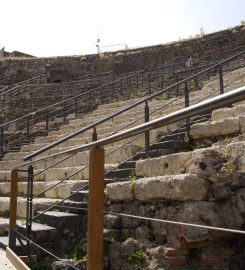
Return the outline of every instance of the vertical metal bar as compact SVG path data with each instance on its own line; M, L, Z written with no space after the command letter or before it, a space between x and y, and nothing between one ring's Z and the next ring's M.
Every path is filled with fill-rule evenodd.
M104 148L95 148L95 147L90 150L89 169L89 188L88 211L88 234L87 257L87 270L103 270L103 235L104 221L103 217L104 201Z
M184 90L185 100L185 108L188 107L189 107L189 93L188 84L189 83L185 82ZM186 122L187 136L190 137L190 122L189 118L186 118Z
M16 227L17 213L17 202L18 184L18 172L17 170L13 170L12 172L11 170L11 184L10 201L9 220L9 247L12 249L14 249L16 245L16 235L15 231L14 231Z
M0 133L1 137L0 142L0 156L3 156L4 154L4 128L5 127L1 126Z
M92 141L94 141L92 142L97 141L97 136L96 127L93 128Z
M220 90L220 94L223 94L224 92L223 76L223 73L222 66L219 66L219 78Z
M27 119L27 140L31 139L30 138L30 117L28 114Z
M137 71L136 76L136 86L138 89L139 85L139 75Z
M49 112L47 109L46 114L46 131L48 131L49 127Z
M26 216L26 230L28 239L31 239L32 235L32 207L33 189L33 177L34 179L33 167L31 164L28 168L28 173L27 192L27 197ZM31 255L31 245L29 241L27 244L28 252L28 254Z
M150 132L148 131L146 132L145 133L145 156L146 158L150 157ZM149 122L149 106L147 100L145 103L145 123L148 122Z

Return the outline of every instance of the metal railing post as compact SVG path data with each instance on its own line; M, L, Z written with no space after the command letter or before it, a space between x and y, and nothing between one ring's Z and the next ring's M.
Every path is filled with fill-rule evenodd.
M14 230L16 229L17 211L17 202L18 184L18 170L14 170L12 171L11 172L11 188L10 197L9 224L9 247L13 250L16 246L16 234Z
M138 89L139 85L139 76L137 71L136 76L136 86Z
M1 138L0 141L0 157L4 155L4 130L3 125L0 130L0 134Z
M150 155L150 132L148 131L146 132L145 133L145 156L147 159ZM145 111L145 123L148 122L149 122L149 106L147 100L145 103L144 113Z
M224 92L223 76L223 74L222 65L221 67L220 65L219 70L219 78L220 90L220 94L223 94Z
M188 84L189 83L185 82L184 90L185 102L185 108L188 107L189 107L189 93ZM187 135L189 138L190 134L190 122L189 118L186 118L186 123Z
M96 127L93 128L92 141L97 141L98 138L97 137Z
M27 196L26 215L26 230L28 239L31 239L32 235L32 208L33 190L33 177L34 179L33 167L31 164L28 168L28 173L27 192ZM31 245L29 241L27 243L28 254L31 255Z
M104 149L102 148L95 147L90 149L89 166L89 188L88 211L88 233L87 256L87 270L103 270L103 236L104 220L103 216L104 204Z

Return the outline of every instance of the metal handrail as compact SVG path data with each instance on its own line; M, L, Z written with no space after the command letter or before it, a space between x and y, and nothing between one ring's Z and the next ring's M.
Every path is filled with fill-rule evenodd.
M34 115L41 112L45 111L45 112L49 109L57 107L59 105L65 104L65 103L78 98L84 95L95 91L101 88L101 87L105 87L111 85L114 82L111 82L97 87L93 89L87 91L77 95L64 100L48 106L39 110L36 111L28 114L19 118L13 120L7 123L0 125L0 127L3 127L18 121L22 119L24 119ZM114 81L115 82L114 83L127 78L132 75L132 74L128 76L126 76L124 77ZM136 73L133 74L137 74L137 71Z
M198 114L204 113L230 104L238 102L245 99L245 86L237 89L202 102L196 104L178 111L156 119L129 129L108 137L99 140L94 142L64 151L55 154L39 159L31 161L27 163L21 164L13 168L16 169L22 167L26 165L30 165L38 162L47 160L64 155L68 154L72 154L88 150L93 147L99 147L107 145L116 142L120 140L129 138L148 131L183 120L187 118L195 116Z
M189 77L178 82L147 97L144 98L130 105L125 108L118 111L110 115L99 120L94 123L71 134L47 146L42 148L35 152L23 158L24 161L31 159L48 150L72 138L92 128L96 127L96 126L105 122L139 105L159 95L167 92L179 86L184 83L197 77L211 70L221 66L226 63L236 58L237 58L245 53L245 51L243 51L239 53L222 61L195 74L190 76Z
M5 88L0 90L0 96L5 94L11 91L12 90L16 89L18 87L22 84L35 79L42 77L47 75L48 74L43 74L38 76L22 81L18 83L16 83L13 85L12 86L13 88L8 89L6 92L2 93L2 91L8 87L8 86Z

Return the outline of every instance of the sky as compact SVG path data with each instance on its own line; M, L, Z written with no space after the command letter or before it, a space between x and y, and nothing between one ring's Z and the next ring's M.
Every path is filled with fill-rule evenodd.
M99 34L100 46L126 43L129 48L134 48L162 44L194 36L199 33L202 28L206 34L238 25L245 20L245 0L0 0L0 47L5 47L5 50L10 52L16 50L40 57L93 54L97 52L96 43ZM124 47L122 46L100 49L104 51L112 48L117 49Z

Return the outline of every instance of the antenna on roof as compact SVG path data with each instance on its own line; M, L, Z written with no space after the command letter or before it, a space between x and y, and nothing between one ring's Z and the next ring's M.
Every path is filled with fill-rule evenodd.
M97 47L97 53L101 53L100 47L100 43L99 32L99 27L98 29L98 35L96 47Z

